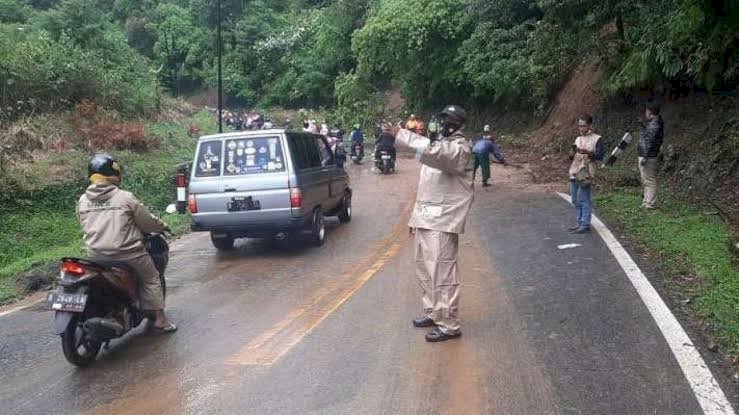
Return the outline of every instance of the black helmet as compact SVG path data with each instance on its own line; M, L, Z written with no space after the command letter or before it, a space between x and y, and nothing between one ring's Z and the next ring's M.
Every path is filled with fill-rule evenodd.
M466 111L461 107L457 105L447 105L439 114L440 118L445 118L450 121L455 122L459 124L463 124L466 120Z
M104 154L96 154L90 161L88 165L88 177L91 177L96 174L106 177L116 177L120 178L122 175L122 167L120 163L110 155L102 153Z

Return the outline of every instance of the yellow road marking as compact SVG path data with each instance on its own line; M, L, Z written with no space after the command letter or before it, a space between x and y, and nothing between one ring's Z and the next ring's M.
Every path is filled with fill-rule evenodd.
M294 310L266 331L248 343L236 353L228 358L225 363L233 365L270 365L277 361L328 317L345 303L384 266L391 259L401 250L406 240L403 236L406 226L399 226L391 235L383 240L379 246L386 246L390 240L395 240L387 250L383 253L357 278L352 280L355 270L350 270L336 279L337 283L319 290L310 304L304 305ZM350 280L348 284L341 283Z

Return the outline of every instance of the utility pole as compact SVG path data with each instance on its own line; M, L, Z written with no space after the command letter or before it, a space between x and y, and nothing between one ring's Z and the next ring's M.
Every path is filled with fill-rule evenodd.
M218 91L218 129L219 133L223 133L222 118L222 71L221 58L222 52L221 29L221 0L217 0L217 67L218 75L217 73Z

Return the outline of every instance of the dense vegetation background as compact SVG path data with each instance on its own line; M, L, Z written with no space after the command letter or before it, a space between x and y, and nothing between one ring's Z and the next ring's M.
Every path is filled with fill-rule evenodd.
M473 106L532 110L542 113L571 69L588 56L601 56L608 68L601 87L610 96L638 88L726 90L736 89L738 70L739 8L729 0L222 0L224 87L230 103L248 106L333 107L341 114L370 115L382 104L382 91L399 90L409 106L431 109L451 101ZM69 107L85 98L124 115L139 115L156 110L162 94L182 95L215 85L216 2L207 0L0 0L0 123L31 113Z

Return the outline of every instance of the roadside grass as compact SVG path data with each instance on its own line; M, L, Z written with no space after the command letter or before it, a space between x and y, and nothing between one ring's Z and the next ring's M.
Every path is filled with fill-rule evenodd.
M49 184L33 188L6 199L0 209L0 303L20 294L15 279L20 274L32 268L52 263L64 256L76 256L84 253L81 239L82 235L74 213L76 200L86 187L86 161L90 155L74 152L57 154L52 158L45 159L28 172L34 176L28 179L36 183L46 176ZM183 234L189 227L189 215L164 214L165 207L175 199L174 174L176 164L191 162L197 137L188 137L187 130L191 124L199 125L202 135L217 131L212 114L203 111L181 120L147 124L147 133L161 138L161 144L157 149L144 154L127 151L114 152L124 165L124 177L123 188L132 192L155 213L162 216L176 234ZM75 163L79 173L61 182L55 181L53 167L60 163Z
M618 223L626 236L645 246L648 250L657 254L658 260L672 282L679 284L686 297L692 299L691 305L705 321L705 326L718 341L724 351L733 354L739 353L739 266L733 262L729 247L731 236L729 228L717 215L706 212L694 204L683 201L661 188L658 211L645 211L640 208L641 198L641 188L629 187L616 187L594 196L596 208L609 220Z

